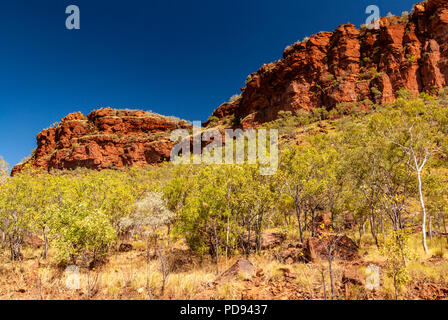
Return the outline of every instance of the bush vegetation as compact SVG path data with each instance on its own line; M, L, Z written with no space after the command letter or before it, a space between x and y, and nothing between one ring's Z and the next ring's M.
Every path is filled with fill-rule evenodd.
M348 233L362 247L362 240L368 230L374 244L382 249L390 267L389 275L393 280L397 296L400 287L408 282L409 275L405 235L419 227L421 238L418 250L427 250L426 227L446 233L446 215L448 203L448 188L445 183L448 172L447 161L448 113L445 90L438 97L422 96L415 98L402 91L396 101L387 106L380 107L363 117L347 117L335 120L336 124L331 132L308 136L298 145L285 147L281 152L279 172L272 176L260 176L258 165L186 165L178 166L168 163L158 167L106 170L99 172L80 169L71 171L47 173L29 168L12 178L6 176L4 162L0 160L0 228L4 247L12 260L22 260L25 254L23 248L25 239L29 234L39 235L45 242L41 257L46 259L48 250L54 250L59 264L88 266L91 261L100 260L114 252L124 235L133 232L133 236L144 238L149 258L149 247L155 247L164 267L163 248L181 241L200 256L213 258L216 273L222 272L223 258L226 262L234 256L260 253L262 232L271 229L290 230L302 243L307 236L317 235L315 220L325 212L331 216L332 231ZM304 112L294 115L287 112L281 113L275 125L282 126L285 131L317 121L328 121L328 112L324 109L313 113ZM151 277L149 272L146 281L149 296L151 292ZM164 271L162 275L164 288L169 273ZM255 246L248 245L255 238Z

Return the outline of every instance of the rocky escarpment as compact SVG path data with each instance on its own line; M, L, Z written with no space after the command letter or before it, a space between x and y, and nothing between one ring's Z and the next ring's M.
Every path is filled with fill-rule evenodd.
M214 125L217 121L233 126L252 127L277 119L279 111L290 111L295 113L301 110L310 111L320 108L334 109L340 106L345 110L355 107L368 108L374 103L383 104L393 100L398 90L407 89L416 94L422 92L434 92L448 84L448 0L428 0L416 5L409 16L381 18L379 29L358 29L352 24L341 25L333 32L321 32L288 47L279 61L265 65L249 76L240 96L216 109L213 115L215 121L207 121L204 125ZM168 159L173 145L169 139L169 132L174 129L188 127L186 123L174 119L140 111L123 111L107 108L95 111L86 117L79 113L70 114L56 127L44 130L37 136L37 148L29 160L13 168L12 174L19 172L27 164L49 170L81 167L100 169L160 163Z
M190 128L187 123L171 117L165 117L151 112L127 110L115 110L108 107L94 111L85 117L82 113L72 113L67 116L56 126L44 130L37 135L37 148L31 157L23 163L16 166L12 169L12 175L20 172L27 163L35 168L42 168L49 171L53 169L70 169L81 167L92 169L120 168L125 166L153 164L160 163L169 159L173 144L170 140L170 131L180 128Z
M448 79L448 0L429 0L416 5L410 16L381 18L379 30L363 28L359 30L352 24L341 25L333 32L322 32L286 48L281 60L264 66L249 76L240 98L236 101L223 104L212 115L221 119L228 116L236 118L243 127L249 127L276 119L279 111L287 111L296 112L302 109L308 111L323 107L329 110L340 104L345 104L348 109L354 103L387 103L395 98L395 93L401 89L408 89L414 93L425 92L433 92L447 85Z

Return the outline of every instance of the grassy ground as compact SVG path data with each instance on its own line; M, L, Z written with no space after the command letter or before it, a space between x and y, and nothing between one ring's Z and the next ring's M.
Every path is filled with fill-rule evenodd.
M90 271L84 269L80 269L80 287L77 291L66 287L67 274L64 267L59 267L54 259L51 250L49 259L45 260L40 259L41 249L25 248L23 252L25 259L20 262L10 262L7 250L3 250L0 260L0 299L90 299L120 299L303 299L324 299L324 276L327 299L331 298L330 282L327 262L284 264L275 259L272 251L266 251L248 258L259 272L256 276L236 276L232 280L217 284L213 283L216 278L216 264L210 259L196 260L190 265L183 265L180 271L171 272L166 279L165 289L162 295L162 273L159 258L154 258L151 262L149 272L150 293L147 289L147 267L143 242L133 242L134 250L127 252L118 252L110 254L107 259L107 263ZM361 257L359 261L347 262L336 260L334 265L335 299L394 299L394 288L392 279L387 275L385 260L374 244L373 239L368 235L364 235L359 252ZM446 239L433 239L429 255L425 255L421 248L419 234L411 236L410 247L415 257L407 266L412 280L400 289L399 299L448 299L448 262L446 258L448 252ZM345 270L349 268L356 271L362 277L366 277L366 267L372 264L379 266L381 271L381 288L375 292L367 291L362 285L352 285L348 291L342 284L342 278ZM227 262L223 255L220 259L220 271L224 271L241 257L230 257ZM295 241L294 234L290 234L287 241ZM176 253L182 255L182 248Z

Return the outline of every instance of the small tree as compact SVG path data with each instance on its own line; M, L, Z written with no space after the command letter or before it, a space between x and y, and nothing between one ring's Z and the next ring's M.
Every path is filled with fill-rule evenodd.
M422 212L422 245L426 253L428 253L426 237L427 214L424 196L423 183L423 174L425 167L431 159L434 154L440 152L440 146L445 138L442 134L445 130L448 114L446 108L442 108L437 101L418 99L411 100L399 99L393 104L394 111L387 110L377 116L376 120L377 130L392 144L400 148L405 156L404 159L411 171L415 173L417 180L418 195Z
M55 209L51 227L51 233L54 238L55 246L58 251L57 257L62 261L70 261L76 266L79 257L91 257L94 261L106 253L110 244L116 240L116 233L107 215L98 209L92 208L82 202L74 201L71 199L64 201L61 206Z
M219 255L222 245L226 243L226 234L227 230L229 213L228 206L227 177L224 170L219 166L206 166L200 170L198 174L190 179L194 180L194 190L187 198L184 206L176 222L176 234L180 236L184 236L191 249L203 254L207 252L216 259L216 272L219 273Z
M172 221L174 217L174 213L167 208L167 204L162 198L162 194L154 192L149 192L144 197L136 203L136 211L135 215L128 217L122 219L120 225L125 228L132 227L139 229L144 233L146 240L146 249L147 271L146 282L148 297L151 298L152 294L150 288L150 262L151 258L150 251L150 246L152 240L154 243L154 251L158 254L161 263L162 279L162 284L161 295L163 296L165 288L165 284L169 273L163 252L163 245L159 241L164 227L167 227Z
M395 291L395 299L398 299L399 290L402 286L407 284L410 280L410 276L407 267L407 262L412 258L412 254L408 246L409 234L404 230L400 229L392 232L389 238L385 240L379 251L387 258L387 274L392 277Z
M307 209L307 200L311 199L310 195L319 193L323 197L325 193L321 191L325 188L321 184L325 182L322 178L321 153L313 147L308 148L297 148L286 150L280 163L280 178L284 185L284 193L290 197L293 202L297 217L299 229L300 240L303 244L304 238L304 226L303 222L307 223L306 211ZM302 219L302 215L305 215L304 220Z
M327 259L328 264L328 268L330 279L330 283L332 299L336 298L335 297L335 285L334 281L333 262L337 255L337 251L338 245L341 239L341 237L333 233L333 227L326 228L325 224L321 224L319 228L322 233L319 237L322 240L324 252ZM324 292L324 293L326 297L326 293ZM324 277L323 280L324 282Z
M20 174L9 181L3 184L0 190L0 228L5 235L9 243L10 251L12 260L21 260L22 258L21 250L24 238L31 230L33 221L32 216L33 199L29 196L32 192L32 188L34 181L31 176L24 174Z

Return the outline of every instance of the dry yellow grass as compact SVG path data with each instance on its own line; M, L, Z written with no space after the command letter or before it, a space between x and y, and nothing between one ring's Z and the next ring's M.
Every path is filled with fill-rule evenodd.
M256 281L237 276L233 280L216 285L212 284L216 278L216 265L212 258L206 258L196 266L191 266L184 271L170 273L166 280L165 289L162 296L162 276L159 258L151 260L149 276L150 293L147 289L147 268L144 245L134 241L134 250L129 252L117 252L109 254L107 263L88 272L86 268L80 270L80 290L69 290L66 285L67 275L64 268L58 267L51 249L48 261L40 259L41 250L25 248L23 252L25 259L20 262L10 262L7 250L1 251L0 258L0 299L89 299L89 283L96 282L90 287L91 299L240 299L248 293L258 293L260 298L287 298L299 292L304 299L323 299L323 291L322 270L324 275L327 295L330 299L330 281L328 271L328 262L318 261L312 264L297 263L293 264L285 264L276 260L270 251L248 257L257 270L263 270L263 277L256 286ZM421 249L419 234L411 236L410 246L416 257L406 265L411 275L411 283L401 290L400 297L409 299L430 298L434 295L439 298L445 289L448 297L448 260L445 259L447 248L446 240L434 239L428 256ZM375 264L383 268L385 264L385 258L379 252L369 235L365 235L362 240L363 245L360 250L361 260L353 267L349 263L336 260L334 264L334 275L337 292L336 299L394 299L394 289L392 280L387 274L386 270L381 269L381 289L376 293L367 292L364 287L353 286L348 293L344 291L341 283L344 270L350 267L365 276L366 267L370 264ZM219 265L220 272L225 271L241 257L231 257L226 263L225 258L221 255ZM285 269L294 277L285 283ZM273 292L276 287L283 288L285 294ZM417 292L416 287L423 287L422 292ZM295 238L292 233L289 238Z

